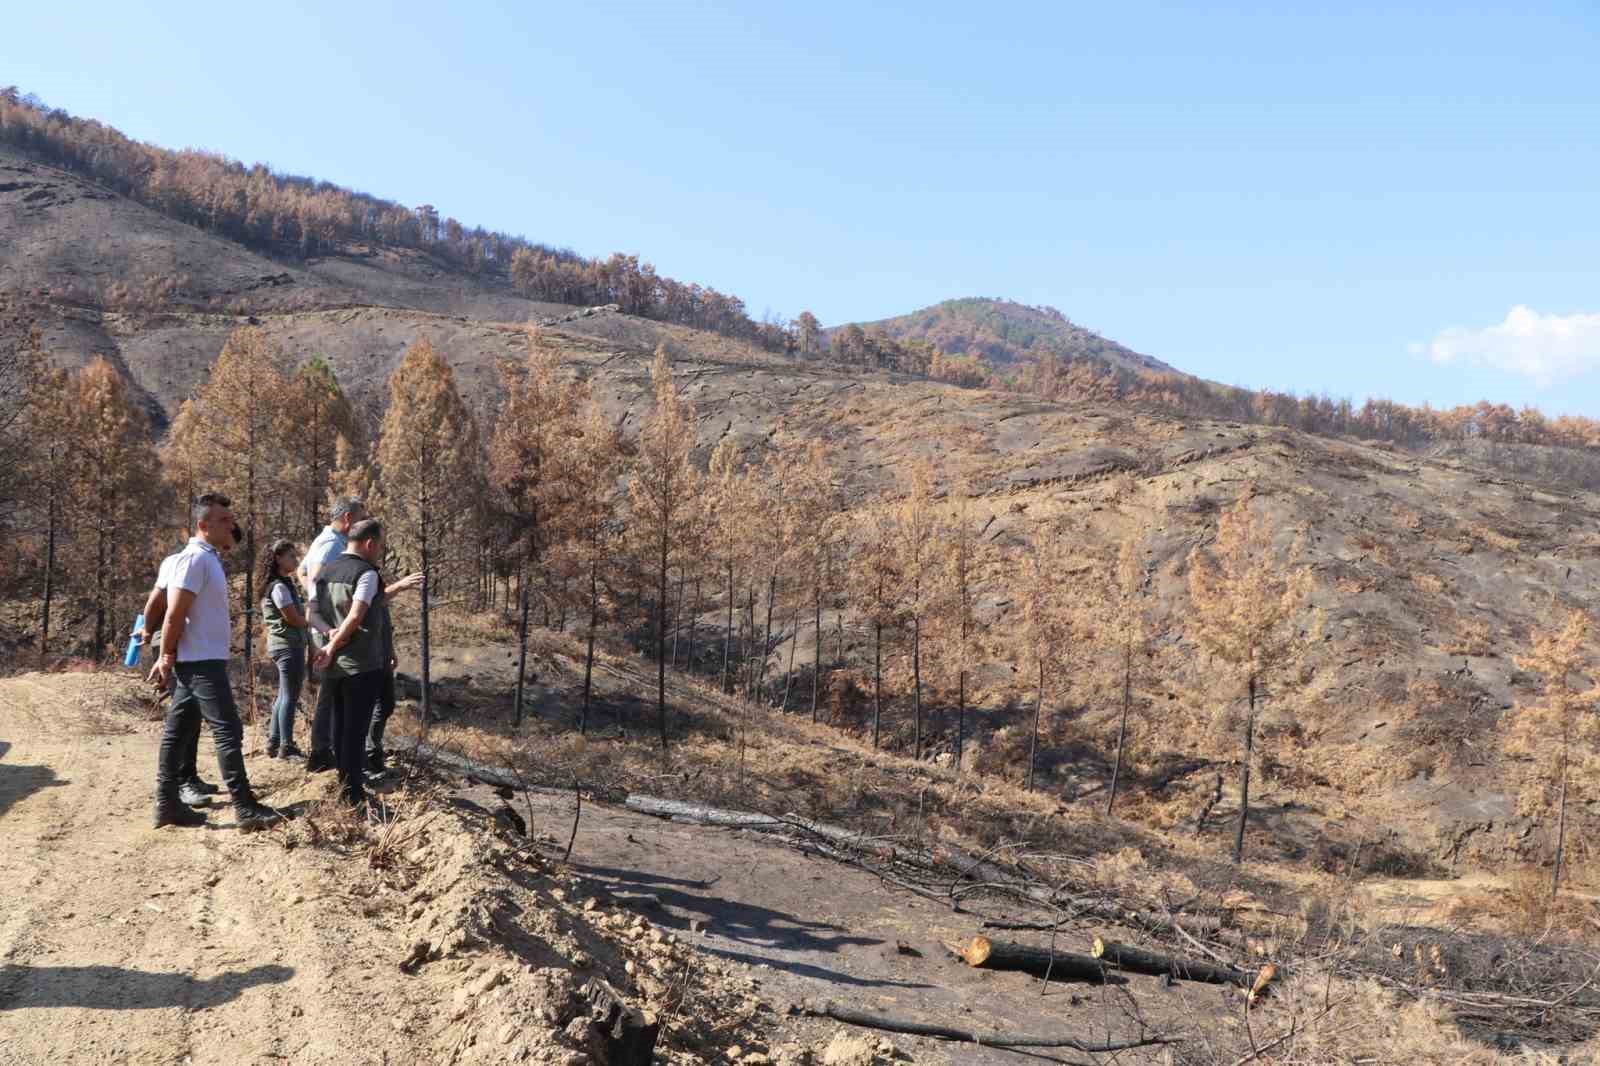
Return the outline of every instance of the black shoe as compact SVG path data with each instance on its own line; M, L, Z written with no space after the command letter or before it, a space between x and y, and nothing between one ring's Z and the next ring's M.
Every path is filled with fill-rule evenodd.
M306 761L305 769L312 773L317 773L335 769L336 765L334 754L329 751L321 751L313 750Z
M234 810L238 827L244 833L268 828L284 821L285 817L282 813L252 800L234 803Z
M180 803L189 807L195 807L208 806L211 802L211 796L194 787L193 783L185 783L179 786L178 799Z
M169 826L191 828L206 825L208 820L204 813L194 810L180 802L165 802L157 801L154 813L154 828Z
M266 756L270 759L276 759L280 757L280 750L278 746L270 743L266 748Z
M301 759L305 758L305 753L294 744L290 743L282 747L279 757L283 759Z
M222 790L217 786L203 780L197 775L188 780L185 784L202 794L207 795L218 795Z

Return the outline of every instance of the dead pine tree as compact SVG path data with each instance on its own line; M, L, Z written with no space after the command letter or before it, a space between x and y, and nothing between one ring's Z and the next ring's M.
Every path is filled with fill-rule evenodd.
M67 530L64 519L70 484L69 467L72 458L70 376L66 371L47 367L41 358L30 364L27 399L22 415L25 432L18 434L14 454L19 452L25 457L26 465L19 465L34 492L43 496L43 514L46 536L41 612L40 660L44 661L48 655L52 607L57 589L56 576L57 562Z
M501 365L504 397L488 447L488 474L502 513L511 528L511 542L520 566L518 649L513 723L520 726L524 710L531 584L546 573L546 554L566 532L565 524L570 517L575 445L582 431L579 420L587 389L583 382L562 376L559 350L536 331L530 331L526 361Z
M1188 555L1191 635L1228 681L1245 687L1247 710L1243 727L1239 785L1240 805L1232 851L1232 862L1242 863L1249 808L1249 791L1260 686L1263 676L1286 666L1308 646L1321 622L1314 619L1309 636L1297 623L1313 586L1310 569L1296 565L1302 550L1298 539L1284 551L1276 546L1273 527L1250 507L1253 486L1220 515L1215 539L1207 550L1199 545Z
M426 339L418 340L408 348L389 379L390 402L383 421L376 453L380 470L376 493L391 551L424 574L420 602L421 718L424 732L431 719L431 657L430 634L431 602L459 558L470 555L470 534L460 528L482 494L484 460L476 423L458 391L451 368Z
M76 515L83 534L78 546L92 556L81 569L94 573L95 653L100 657L114 641L113 618L119 589L144 569L150 549L148 536L139 535L154 525L157 496L155 474L157 460L147 413L133 398L126 379L106 360L98 357L72 375L68 405L70 443L68 513Z
M1024 789L1033 790L1043 707L1051 684L1057 681L1073 636L1069 602L1071 561L1066 538L1056 520L1047 518L1037 521L1030 531L1023 555L1020 577L1021 587L1016 598L1021 607L1022 647L1025 662L1035 673L1035 703Z
M580 416L581 434L572 487L572 535L567 544L573 569L581 575L586 591L587 610L586 643L583 692L579 721L580 734L587 734L591 701L596 632L601 612L601 571L613 563L616 554L618 483L623 457L617 429L600 404L590 396Z
M949 501L939 528L937 541L942 558L938 560L935 620L939 642L943 647L944 675L954 681L957 717L953 756L955 771L960 772L963 762L969 675L979 653L975 600L978 592L981 538L982 529L970 486L965 479L958 478L949 489Z
M861 545L849 571L853 584L851 600L859 606L873 632L873 717L872 730L874 751L880 747L883 703L883 657L885 628L892 627L897 618L899 579L895 570L894 527L891 514L877 506L861 518L862 527L858 539Z
M813 663L810 705L810 720L816 723L820 694L820 682L824 663L822 610L825 598L829 595L836 580L841 520L845 507L829 451L822 442L813 442L808 450L803 479L805 487L805 519L800 531L802 556L811 584L813 616Z
M1528 653L1515 659L1516 667L1539 676L1542 690L1536 702L1518 704L1505 734L1506 753L1533 761L1533 767L1520 788L1519 807L1529 817L1548 816L1554 807L1556 827L1551 887L1552 899L1558 892L1563 869L1569 789L1575 747L1581 750L1583 763L1593 756L1600 725L1595 712L1600 700L1600 688L1587 683L1592 624L1587 612L1572 609L1559 626L1534 632Z
M329 479L338 462L338 442L340 438L358 439L361 433L354 411L344 394L333 368L320 356L313 356L295 371L290 381L292 409L298 413L298 428L286 437L290 466L285 477L286 482L301 481L306 530L316 530L322 526L322 500L327 493Z
M175 425L167 451L175 458L171 468L198 476L208 489L220 489L233 497L236 515L244 530L244 653L252 714L255 706L254 636L256 548L265 515L273 514L288 487L282 481L283 472L291 467L286 442L300 431L285 353L261 328L247 325L230 334L207 379L197 387L183 415L183 426Z
M747 478L741 462L738 447L732 439L726 437L719 441L711 456L704 492L701 497L704 514L702 523L707 533L711 556L725 580L725 620L720 690L727 695L732 693L730 674L735 625L737 571L744 560L746 503L748 495Z
M923 753L923 633L936 583L935 541L937 526L933 502L933 468L927 460L920 460L913 467L910 478L910 489L892 513L893 533L891 542L894 559L893 569L899 580L898 599L904 626L910 634L913 710L913 758L920 760Z
M629 489L632 518L631 529L653 574L655 586L655 635L658 681L657 703L659 736L663 755L668 748L665 690L668 583L677 542L697 497L698 481L689 456L695 440L694 409L680 396L665 347L657 347L651 372L655 401L641 428Z
M1136 666L1147 650L1147 626L1143 601L1144 572L1139 539L1131 535L1122 541L1105 585L1107 593L1103 635L1115 651L1119 660L1120 686L1120 710L1114 762L1108 790L1106 814L1112 813L1119 789L1125 758Z

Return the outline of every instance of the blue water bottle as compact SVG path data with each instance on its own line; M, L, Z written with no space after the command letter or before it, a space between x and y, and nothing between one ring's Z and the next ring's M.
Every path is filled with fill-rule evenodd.
M141 638L144 622L144 615L140 612L136 618L125 655L124 662L125 667L137 667L140 658Z

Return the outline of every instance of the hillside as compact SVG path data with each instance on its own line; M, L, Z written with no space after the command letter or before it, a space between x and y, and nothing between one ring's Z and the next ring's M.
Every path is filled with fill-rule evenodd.
M567 319L545 331L628 427L649 403L646 354L660 343L677 355L680 384L698 411L698 461L724 436L741 441L752 459L811 439L829 442L864 519L879 494L903 486L907 464L922 456L967 479L994 520L988 536L1001 571L1014 556L1027 521L1057 513L1074 527L1085 560L1102 557L1130 532L1145 540L1156 606L1176 653L1170 693L1154 688L1144 698L1157 705L1192 684L1183 631L1185 557L1213 533L1216 510L1248 486L1282 530L1309 529L1308 553L1330 628L1303 686L1268 708L1268 753L1282 764L1268 779L1287 806L1262 827L1285 856L1382 825L1423 865L1537 856L1497 767L1496 723L1528 685L1509 660L1556 603L1591 604L1600 570L1583 523L1600 511L1600 497L1492 476L1481 446L1426 458L1344 440L1090 403L1056 403L793 361L717 334L616 312L574 317L576 308L521 299L493 278L467 276L417 251L352 251L285 264L157 213L59 170L11 153L0 192L0 279L26 295L53 359L70 364L109 354L158 414L170 418L237 326L254 321L297 359L322 355L375 424L388 374L408 344L424 336L448 356L480 409L494 400L497 363L523 353L527 320ZM1094 788L1105 770L1107 709L1085 688L1047 725L1046 775L1068 795ZM996 745L990 764L1002 768L1028 694L1004 672L990 674L977 729ZM74 283L106 287L162 271L198 280L123 310L57 292ZM1202 707L1152 730L1141 756L1150 775L1194 747L1175 724L1204 729ZM1176 818L1198 806L1205 759L1159 789L1149 817ZM1523 445L1515 460L1541 482L1573 458ZM1056 316L1029 311L1039 330L1019 352L1074 334ZM957 302L949 317L974 322L1012 309L987 302ZM1014 622L1003 593L990 600L997 652ZM803 667L814 636L805 624L794 635ZM1322 814L1295 805L1320 788ZM854 631L849 655L866 655L863 633ZM1360 818L1347 831L1334 809Z
M1600 599L1600 469L1593 450L1481 435L1411 450L1330 430L1289 403L1274 426L1246 423L1253 396L1241 393L1238 419L1187 413L1139 393L1040 398L776 353L748 334L527 295L503 272L467 269L445 247L330 240L304 256L193 224L15 148L0 147L0 292L18 300L60 365L107 355L164 427L239 326L256 325L296 361L324 357L370 426L381 416L388 376L408 346L424 337L446 356L474 407L492 421L500 361L522 356L534 321L631 434L651 405L650 352L663 345L696 416L695 463L726 438L752 463L827 443L855 548L928 462L941 505L964 485L982 529L979 660L971 671L963 774L951 769L955 714L942 645L922 644L928 757L912 760L907 626L890 619L882 752L869 748L874 626L849 597L830 599L817 623L792 588L780 605L768 673L806 678L823 646L821 724L713 695L725 617L714 580L690 631L687 674L673 675L674 755L666 766L641 729L652 712L638 634L621 623L602 635L602 735L575 736L576 642L568 631L537 638L538 715L517 727L507 721L510 624L499 611L466 618L458 601L436 620L434 672L451 737L471 749L604 792L645 787L700 801L834 820L881 838L953 842L988 855L1025 848L1080 905L1128 891L1146 908L1198 899L1223 926L1207 951L1272 956L1287 937L1305 938L1306 959L1410 945L1382 987L1514 995L1537 1006L1588 987L1505 965L1494 937L1532 927L1564 952L1594 921L1600 871L1586 842L1600 829L1600 803L1573 803L1568 892L1554 905L1526 887L1547 875L1550 829L1518 802L1533 764L1502 752L1505 725L1538 688L1516 661L1537 628ZM6 681L0 703L0 813L23 812L27 846L0 863L0 885L33 895L6 921L0 995L67 1012L61 1029L34 1029L0 1012L0 1033L40 1048L90 1032L83 1010L153 1008L118 1039L189 1042L204 1062L222 1037L187 1012L251 1007L338 1033L357 1009L270 991L300 964L320 981L355 979L303 911L270 928L243 904L289 851L293 896L322 899L338 861L364 856L379 906L338 897L338 926L386 963L422 925L448 935L443 903L415 894L431 863L468 886L494 950L539 967L580 951L622 965L612 936L567 904L527 942L494 924L578 899L549 859L512 867L487 827L456 819L495 801L436 782L403 799L441 829L433 854L399 862L375 840L319 841L299 827L290 842L194 848L132 831L145 798L150 728L101 714L134 698L74 675ZM969 973L929 975L893 944L901 937L970 935L973 923L889 890L874 875L735 844L703 856L681 824L657 840L615 811L596 814L584 894L637 892L717 910L733 927L710 957L783 969L785 995L870 988L892 1009L894 991L931 982L972 992L996 1024L1030 1020ZM1298 540L1315 585L1301 628L1320 635L1298 664L1266 681L1246 869L1223 861L1235 800L1239 691L1219 689L1196 643L1188 583L1191 552L1214 543L1220 511L1244 495L1283 549ZM1022 660L1023 562L1033 530L1064 529L1070 550L1058 580L1085 590L1124 540L1136 542L1153 643L1133 686L1128 768L1115 818L1104 817L1121 689L1099 631L1077 630L1065 682L1041 711L1037 793L1020 789L1036 697ZM555 977L510 976L466 955L380 995L400 1024L369 1039L398 1055L419 1041L462 1062L496 1061L495 1040L556 1060L570 1041L551 1033L500 1035ZM1123 374L1183 375L1039 308L966 299L877 324L889 335L1024 368L1047 357ZM211 885L184 928L227 922L264 953L287 935L307 959L245 972L172 947L177 919L166 911L174 871ZM677 981L704 980L710 1032L684 1034L676 1062L741 1041L821 1043L817 1029L789 1031L677 957ZM140 938L107 963L102 930L58 925L90 911L68 898L103 844L158 908L126 913L108 896L90 902ZM32 660L32 602L1 603L0 636L12 667ZM226 1014L267 1057L336 1062L344 1047L282 1051L257 1015ZM1138 1012L1189 1027L1222 1018L1143 987ZM129 972L142 1001L108 1004L94 992L95 965ZM119 761L109 776L76 769L78 736L95 736ZM1563 1044L1591 1036L1600 1006L1584 1002L1548 1039ZM287 772L270 782L285 801L315 803L314 786ZM1210 1060L1230 1063L1250 1053L1246 1035L1231 1030ZM401 605L402 669L414 672L415 620ZM499 996L454 998L463 977L501 981ZM797 888L825 878L835 897L813 914ZM778 525L765 516L747 533L762 564ZM1515 1041L1549 1026L1549 1008L1519 1016ZM68 809L114 814L60 837ZM1072 996L1070 1018L1104 1025L1093 998ZM1101 932L1100 913L1075 912L1077 939ZM1461 1026L1494 1043L1494 1024L1469 1015ZM926 1061L981 1061L922 1046Z
M858 324L864 331L880 330L897 340L924 341L951 355L976 354L1002 368L1052 357L1063 362L1092 361L1117 370L1177 373L1172 367L1150 356L1143 355L1070 321L1061 312L1049 307L1033 307L1002 299L969 298L949 300L905 315ZM834 327L831 334L847 327Z

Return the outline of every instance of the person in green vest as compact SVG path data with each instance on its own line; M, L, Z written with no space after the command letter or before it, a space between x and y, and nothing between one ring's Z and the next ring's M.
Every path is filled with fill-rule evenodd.
M298 551L292 541L277 540L262 557L259 581L262 594L260 606L268 651L278 670L279 686L269 721L267 752L269 758L303 757L303 752L294 744L293 729L297 706L305 676L307 621L304 602L293 576L298 560Z
M383 527L376 519L365 519L350 528L346 551L320 569L316 581L316 609L332 631L312 665L324 673L325 683L333 685L332 696L334 754L344 800L353 807L365 807L365 742L375 704L379 701L392 647L389 615L383 580L377 565L383 554Z

